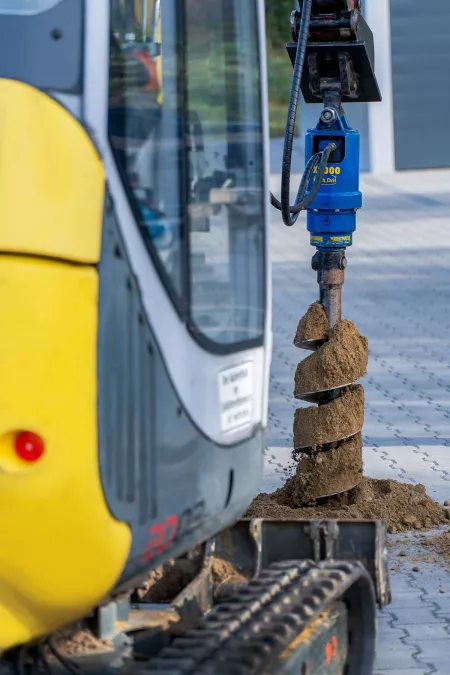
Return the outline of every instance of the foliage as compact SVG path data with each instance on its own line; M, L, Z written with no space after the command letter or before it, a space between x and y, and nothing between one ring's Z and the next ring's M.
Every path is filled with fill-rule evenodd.
M273 137L280 137L284 136L287 112L292 76L292 68L286 50L286 43L291 40L290 25L290 13L295 7L295 0L266 0L267 51L268 69L270 130Z
M290 39L290 17L291 11L295 8L295 4L294 0L266 0L266 20L269 45L274 48L283 48Z

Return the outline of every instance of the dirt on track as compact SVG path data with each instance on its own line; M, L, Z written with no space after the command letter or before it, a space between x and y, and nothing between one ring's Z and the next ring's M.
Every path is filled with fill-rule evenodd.
M141 594L141 603L165 603L172 602L195 578L201 572L203 557L195 557L191 560L184 558L172 560L154 569L149 575L145 587L145 592ZM229 585L237 587L246 581L246 577L227 560L218 556L213 556L211 562L211 580L214 585L215 593L219 593L223 586Z
M53 644L60 654L67 657L77 657L83 655L105 653L110 652L112 648L111 643L99 640L85 627L72 626L65 629L57 633L53 637ZM53 663L56 659L50 650L46 647L44 650L46 657Z

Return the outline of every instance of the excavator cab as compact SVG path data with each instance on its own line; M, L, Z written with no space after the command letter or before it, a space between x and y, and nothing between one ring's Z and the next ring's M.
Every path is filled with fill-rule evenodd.
M263 3L255 0L183 0L0 0L0 113L2 173L0 184L0 304L3 328L0 340L0 539L0 651L29 642L87 615L98 603L136 585L148 570L187 551L237 520L257 491L261 475L271 346L270 279L268 260L268 195Z

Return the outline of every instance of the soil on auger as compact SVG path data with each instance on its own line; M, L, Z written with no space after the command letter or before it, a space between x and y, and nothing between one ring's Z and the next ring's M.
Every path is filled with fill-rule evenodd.
M362 386L354 386L342 390L338 399L322 406L297 410L294 419L294 447L312 446L308 455L293 453L295 463L294 474L282 487L272 494L259 494L244 515L253 518L280 519L284 518L307 519L385 519L389 531L393 533L412 529L423 530L450 520L449 512L429 498L423 485L412 485L392 480L377 480L363 477L362 444L361 429L363 422L364 400ZM331 330L327 342L298 366L295 381L295 393L317 391L353 382L365 374L368 361L368 342L351 322L344 320ZM295 340L299 337L304 340L325 338L327 329L325 312L314 303L299 323ZM355 435L323 453L321 445L326 440L343 438L351 433Z
M362 480L362 437L360 432L343 442L337 447L325 453L319 453L313 456L301 455L297 465L297 474L295 478L288 481L279 497L279 503L292 508L316 504L316 497L318 493L331 496L348 489L348 485L356 486Z
M318 350L299 363L295 376L295 394L325 390L355 382L365 375L368 363L368 341L350 321L342 320L330 332L328 341L323 344ZM313 339L322 339L326 334L322 335ZM312 309L313 305L308 312L316 312Z
M322 446L327 443L349 437L359 432L363 425L364 419L364 391L361 385L355 385L345 390L340 397L325 405L319 407L313 406L297 409L294 418L294 448Z
M328 328L328 320L324 309L320 302L316 302L311 305L309 309L299 322L295 338L295 342L307 340L321 340L326 333Z

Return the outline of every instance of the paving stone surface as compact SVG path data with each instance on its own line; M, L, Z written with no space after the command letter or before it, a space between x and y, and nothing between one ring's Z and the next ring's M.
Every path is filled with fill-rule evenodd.
M450 170L402 173L383 177L363 176L361 182L365 207L359 214L354 246L348 251L348 265L343 295L343 316L354 322L369 339L370 359L368 373L363 382L366 394L366 418L364 430L364 458L366 475L425 484L429 495L441 502L450 498ZM411 534L389 537L393 602L379 617L378 653L376 675L450 675L450 561L424 553L423 534ZM294 228L285 228L274 211L271 229L274 291L274 348L265 471L261 489L270 492L283 483L292 445L292 420L294 408L304 405L293 398L293 377L297 363L307 355L293 347L292 341L297 322L307 308L318 296L315 274L309 266L312 254L303 215ZM278 195L280 177L272 175L272 189ZM436 530L424 536L436 536Z

